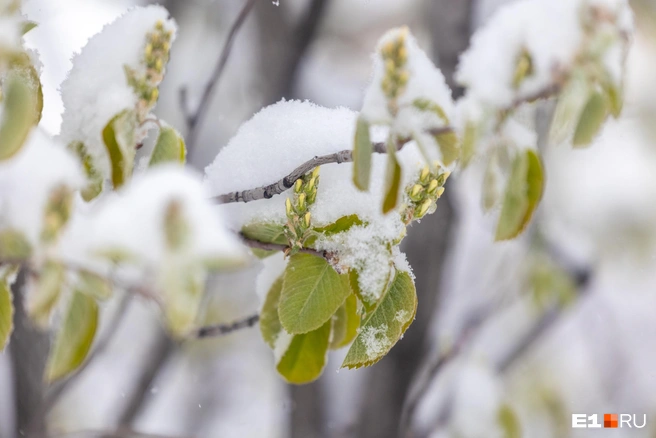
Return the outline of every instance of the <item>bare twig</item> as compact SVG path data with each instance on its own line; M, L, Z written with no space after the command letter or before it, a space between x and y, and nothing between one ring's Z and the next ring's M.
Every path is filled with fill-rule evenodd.
M352 150L348 149L331 154L321 156L317 156L303 163L286 176L271 184L251 189L223 194L213 198L219 203L251 202L257 200L264 199L268 199L285 191L291 188L298 179L315 168L322 165L334 163L340 164L353 161ZM382 142L377 142L372 144L374 153L382 154L387 153L386 144ZM451 127L429 130L429 134L436 135L451 132ZM401 139L397 144L397 150L401 150L411 139Z
M254 314L242 319L226 324L219 324L202 327L195 332L191 337L194 338L203 338L221 336L243 329L253 327L258 322L260 318L258 314Z
M236 35L246 19L256 2L256 0L246 0L245 4L231 27L216 65L209 79L204 88L199 104L194 112L189 107L187 87L182 87L179 92L180 105L186 122L188 131L186 138L186 143L189 151L193 151L196 142L199 134L199 125L207 112L213 92L219 82L230 55Z

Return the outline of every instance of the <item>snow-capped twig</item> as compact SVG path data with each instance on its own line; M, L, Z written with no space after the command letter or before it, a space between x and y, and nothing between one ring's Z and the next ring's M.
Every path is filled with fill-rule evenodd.
M202 338L222 336L233 332L239 330L252 327L259 321L259 314L255 314L228 324L219 324L202 327L195 331L191 336L191 338Z
M193 112L189 107L187 86L180 87L179 94L180 106L186 121L188 131L186 137L186 144L189 151L193 151L199 132L199 124L207 112L213 91L219 82L230 55L236 35L242 26L256 2L256 0L247 0L231 27L216 65L209 79L205 85L200 101L196 109Z
M352 150L348 149L331 154L320 156L316 156L302 164L287 175L274 183L268 185L246 190L233 192L220 195L214 198L220 204L240 202L250 202L262 199L269 199L275 195L280 194L291 188L297 180L307 173L319 166L332 163L340 164L353 161ZM373 145L373 152L382 154L387 153L385 142L375 142ZM429 134L436 135L453 131L451 127L431 130ZM397 144L397 150L403 149L401 148L412 139L401 139Z

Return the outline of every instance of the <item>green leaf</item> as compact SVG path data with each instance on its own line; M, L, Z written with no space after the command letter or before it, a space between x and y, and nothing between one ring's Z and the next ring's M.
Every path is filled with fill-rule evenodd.
M0 258L7 260L21 260L29 258L32 252L32 246L24 235L19 231L11 229L6 229L1 231L0 232Z
M65 185L61 185L51 190L45 208L43 226L41 233L41 238L42 242L53 242L57 238L69 219L72 211L73 199L73 192Z
M437 115L445 124L449 125L449 120L445 112L441 106L434 102L428 99L422 98L418 98L413 101L412 104L415 108L421 111L431 112Z
M359 275L357 271L353 269L349 271L349 282L352 290L362 304L366 315L367 314L376 307L376 303L369 302L363 295L359 285Z
M180 201L176 199L169 201L164 213L164 233L168 249L172 251L180 251L188 243L190 231L189 226L183 211L183 207Z
M265 299L260 315L260 322L259 324L261 333L264 340L270 348L274 349L276 340L283 329L278 314L278 307L282 290L283 280L283 276L280 276L272 285Z
M519 87L525 79L533 74L533 63L532 58L529 52L525 49L523 49L518 57L513 76L512 84L515 89L519 88Z
M134 136L137 122L134 110L126 109L112 118L102 131L102 137L110 159L111 165L111 177L113 185L115 189L121 187L127 180L132 172L136 152Z
M24 82L28 87L32 96L31 102L33 106L33 124L37 125L41 118L43 107L43 94L42 85L40 79L40 75L33 63L30 57L27 53L22 53L11 64L9 75L14 75Z
M351 227L363 225L365 223L355 214L347 216L344 216L332 223L323 227L319 227L313 228L314 235L309 236L304 242L304 247L312 246L316 242L318 235L331 236L343 232L348 231Z
M98 306L93 298L83 293L75 291L72 297L48 360L45 376L46 382L53 382L71 373L83 363L91 348L98 324Z
M161 281L158 285L164 297L163 304L168 330L175 338L184 338L195 326L197 316L203 296L206 277L204 269L200 266L182 266L178 265L167 267Z
M157 141L153 150L149 164L150 167L162 163L174 162L185 163L186 155L186 148L185 143L181 135L173 128L166 126L162 126L159 133Z
M373 147L370 138L370 127L367 121L360 117L357 121L354 143L353 154L353 171L354 169L353 180L354 184L360 191L367 191L369 187L371 171Z
M461 157L460 163L463 167L466 167L474 156L476 151L476 143L478 139L478 130L477 125L471 122L467 122L465 126L462 140Z
M65 267L59 263L49 261L44 264L39 276L28 284L30 284L25 305L27 313L38 326L42 327L47 327L49 323L51 314L59 300L65 279Z
M351 343L356 336L360 323L360 316L358 313L358 301L355 295L351 294L346 300L342 306L338 309L333 318L332 338L330 344L330 349L339 349Z
M13 318L14 310L10 285L7 276L4 276L0 281L0 352L4 349L8 342L13 328Z
M600 130L607 116L609 111L607 98L599 92L596 91L591 93L585 106L580 116L576 129L574 133L573 142L573 147L583 147L590 144Z
M26 34L38 26L36 22L28 20L24 20L22 24L21 34L24 35Z
M385 189L385 193L382 210L385 215L396 207L398 203L401 179L401 167L396 156L396 150L394 146L390 141L387 145L388 153L387 168L386 172Z
M540 159L535 151L527 150L515 157L511 166L511 173L509 177L495 237L496 241L511 239L522 233L530 221L531 217L541 198L543 190L543 172Z
M102 192L104 179L101 174L94 166L92 157L87 153L84 143L80 142L72 142L67 148L76 154L82 164L88 179L86 186L81 190L81 194L84 200L88 202L95 198Z
M514 411L506 403L500 407L497 415L499 424L503 431L503 438L521 438L522 435L521 430L521 426L517 417Z
M442 163L446 166L448 166L456 160L457 160L460 155L460 149L459 145L458 138L455 132L451 131L449 132L441 133L434 136L435 139L439 146L441 152L442 158Z
M495 237L496 241L511 239L520 234L527 226L542 196L544 183L544 178L541 160L534 150L526 150L515 157L511 167L511 171L506 190Z
M243 226L241 230L242 235L248 239L266 243L273 243L283 245L288 245L288 241L284 233L284 226L280 224L265 222L267 223L253 223Z
M318 378L321 374L325 366L331 329L331 321L329 320L317 329L304 334L295 335L287 349L276 366L278 372L284 377L287 382L295 384L301 384L308 383Z
M559 95L550 128L549 135L549 142L552 144L560 144L570 138L575 128L590 93L590 86L584 74L575 69L572 79L569 80Z
M609 110L613 117L617 119L621 114L623 107L623 92L621 88L615 84L612 78L608 78L604 85L604 91L608 101Z
M83 270L78 271L78 281L77 290L85 293L99 300L105 300L111 297L112 293L112 283L107 279L99 275L89 271Z
M299 253L290 257L288 264L283 275L283 283L279 308L279 315L282 325L286 331L292 334L301 334L317 329L330 319L351 293L348 276L338 274L324 258L309 254Z
M0 160L5 160L11 157L19 151L25 142L38 117L36 111L36 97L26 80L17 74L14 73L9 75L5 80L3 88L4 89L2 118L0 122Z
M408 273L398 271L385 293L381 298L378 305L362 323L359 332L347 354L341 367L354 368L372 365L385 356L401 337L414 319L417 303L416 290L412 279Z

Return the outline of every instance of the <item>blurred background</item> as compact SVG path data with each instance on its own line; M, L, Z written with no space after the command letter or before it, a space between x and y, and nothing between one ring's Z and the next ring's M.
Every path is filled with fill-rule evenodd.
M416 276L419 305L416 321L388 356L371 368L354 371L337 370L346 351L334 351L320 380L302 387L287 385L276 375L273 356L254 327L219 338L174 344L163 331L156 308L140 299L106 305L103 330L115 332L80 377L64 388L45 388L41 381L50 337L31 328L18 308L14 339L0 358L0 438L30 436L291 437L295 438L370 437L535 437L656 437L656 174L656 20L656 0L633 1L637 30L628 60L626 105L621 120L610 121L592 148L547 147L544 152L548 190L531 229L518 241L493 243L493 219L481 212L481 173L465 172L451 179L435 213L412 227L403 245ZM307 99L327 107L345 106L359 111L371 70L371 54L379 37L391 27L407 24L451 84L454 98L461 94L452 77L459 54L467 47L470 35L508 0L257 0L235 39L226 70L213 93L206 119L201 120L187 160L201 172L244 121L264 106L282 99ZM179 93L185 88L189 106L196 107L230 30L247 0L160 0L180 25L156 112L185 134L186 126ZM71 65L70 59L92 35L135 4L148 4L146 0L24 0L24 13L40 25L27 35L27 43L40 52L45 99L42 127L57 135L63 108L57 90ZM254 292L257 264L237 273L218 276L209 284L203 319L207 324L227 322L255 313L260 306ZM648 415L645 429L602 431L570 428L572 413L627 413ZM558 290L558 285L536 283L536 267L556 266L574 288L567 305L554 307L536 304L537 289ZM550 250L548 260L536 256L536 242ZM117 312L128 312L118 328L109 323ZM521 435L510 434L517 419Z

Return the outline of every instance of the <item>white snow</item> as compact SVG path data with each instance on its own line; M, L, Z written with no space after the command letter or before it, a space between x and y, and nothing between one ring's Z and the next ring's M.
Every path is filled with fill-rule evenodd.
M38 244L44 223L45 208L52 190L64 185L68 187L73 191L79 189L84 182L84 177L77 159L60 145L39 129L34 129L20 151L13 157L4 161L0 161L0 228L5 229L9 228L21 231L33 245Z
M386 333L388 330L388 326L385 324L377 327L369 326L364 327L360 332L358 336L362 341L366 349L365 353L369 359L373 359L379 357L390 347L391 342Z
M197 174L175 164L159 166L145 173L135 176L130 184L116 194L107 195L106 199L98 205L93 226L94 233L88 237L93 241L89 248L95 251L126 251L134 256L147 267L158 267L171 251L167 246L164 227L165 213L171 202L177 202L181 207L181 214L188 228L188 234L182 247L176 250L176 255L185 260L219 260L232 263L243 260L245 252L235 236L226 229L221 215L212 206Z
M163 22L165 29L173 32L173 40L177 28L173 20L168 19L168 12L163 7L151 5L146 7L135 7L103 28L101 32L92 37L82 51L73 58L73 66L68 76L61 86L61 92L65 110L63 116L61 131L61 138L65 145L77 140L84 143L98 170L107 178L110 174L110 162L101 135L103 129L112 118L123 110L135 108L138 99L127 82L124 66L129 66L137 71L143 71L141 62L146 42L146 34L152 31L158 21Z

